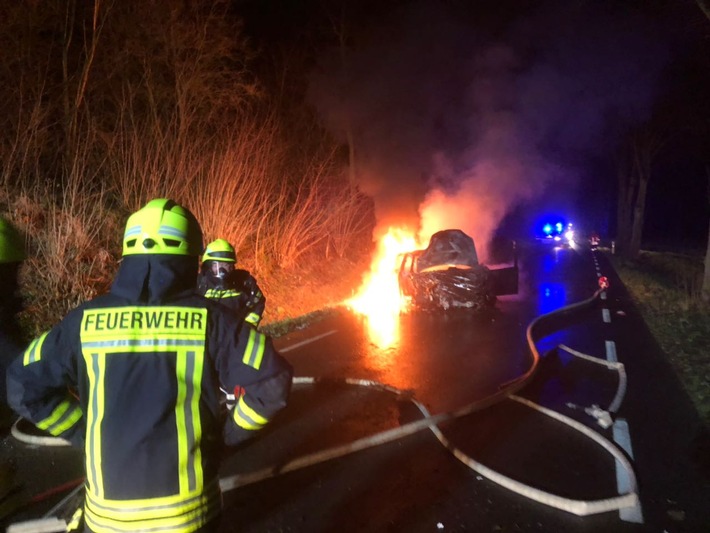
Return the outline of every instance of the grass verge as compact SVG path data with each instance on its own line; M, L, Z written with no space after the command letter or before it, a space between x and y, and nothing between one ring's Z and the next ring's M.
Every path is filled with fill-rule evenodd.
M710 305L701 299L700 292L703 270L703 258L670 253L642 251L637 261L631 262L625 261L617 256L610 256L616 270L640 311L655 338L669 359L706 426L710 428Z

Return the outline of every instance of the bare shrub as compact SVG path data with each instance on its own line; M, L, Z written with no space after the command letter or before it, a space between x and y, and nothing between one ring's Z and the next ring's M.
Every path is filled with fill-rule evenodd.
M355 190L337 179L324 173L328 168L328 162L322 162L320 168L314 168L298 182L289 187L289 182L284 182L275 197L275 209L266 221L268 230L257 245L263 247L268 246L272 251L279 267L286 268L293 266L300 257L317 249L321 250L321 257L325 258L332 245L340 256L344 255L347 249L346 240L352 238L367 227L363 202Z
M352 247L352 240L369 231L372 207L347 181L336 153L338 144L324 132L314 115L297 101L277 95L269 102L249 66L254 53L233 17L229 1L202 2L125 0L121 2L23 1L3 11L6 32L0 36L0 109L4 120L0 135L0 195L3 208L28 236L29 258L22 274L28 307L25 317L33 330L46 328L77 304L109 288L120 254L120 238L127 215L155 197L169 197L190 207L201 222L206 238L228 238L255 269L265 274L295 265L307 254L317 258L344 257Z
M374 205L371 199L363 194L356 188L348 184L341 187L337 192L337 196L332 203L334 209L327 228L328 239L325 257L329 260L331 249L338 258L355 255L361 251L361 246L371 241L374 224ZM354 247L356 253L352 254Z
M185 190L185 200L201 222L206 240L224 238L230 241L237 249L256 240L264 218L268 217L273 208L273 192L277 185L274 178L274 169L282 158L280 142L276 126L271 119L262 120L256 117L249 119L245 118L234 125L209 153L194 154L200 157L204 163L193 187Z
M176 137L172 135L172 128L164 133L160 127L144 125L138 128L126 127L113 135L107 148L111 193L130 211L134 211L151 198L162 197L180 199L192 187L203 161L204 151L198 139L185 145Z
M24 194L22 202L27 202L26 198L34 198L37 205L44 206L45 214L41 217L30 218L31 224L26 227L30 243L28 257L22 270L22 279L27 302L26 315L32 315L30 322L40 330L58 321L64 314L77 305L107 290L116 268L116 245L104 240L109 235L115 236L115 218L107 214L104 208L105 202L102 191L92 193L67 187L68 194L55 203L46 201L47 196L39 188Z

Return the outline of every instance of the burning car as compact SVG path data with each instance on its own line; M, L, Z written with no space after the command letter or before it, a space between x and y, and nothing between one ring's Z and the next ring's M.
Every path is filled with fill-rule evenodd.
M514 266L496 269L480 264L473 239L458 228L436 232L431 238L427 248L402 254L398 274L400 292L413 308L427 310L461 308L477 310L484 310L493 307L499 295L518 293L518 274L517 259Z

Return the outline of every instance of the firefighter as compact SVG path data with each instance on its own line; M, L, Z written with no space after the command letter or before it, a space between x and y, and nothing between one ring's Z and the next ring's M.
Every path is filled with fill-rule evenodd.
M203 255L201 272L198 279L198 288L199 292L209 298L217 299L234 311L246 322L255 327L259 326L265 307L265 298L258 286L255 279L248 271L235 268L237 259L234 247L227 241L223 239L218 239L208 244Z
M168 199L154 199L128 218L123 239L123 259L109 292L73 309L60 323L30 343L24 354L12 363L8 372L8 397L13 410L42 428L85 449L86 493L84 508L85 528L95 532L159 531L163 533L184 533L216 530L221 509L218 469L223 445L238 445L262 429L286 404L292 379L292 366L274 350L271 339L252 328L241 328L239 320L223 306L196 293L195 288L202 242L200 225L188 210ZM225 419L220 417L220 388L235 391L238 401ZM67 393L67 388L78 391L76 396Z
M0 433L9 427L14 419L13 413L7 405L6 396L6 370L12 360L21 352L23 345L17 315L21 309L22 303L19 295L19 283L18 279L20 266L26 257L22 238L17 230L9 221L0 216Z

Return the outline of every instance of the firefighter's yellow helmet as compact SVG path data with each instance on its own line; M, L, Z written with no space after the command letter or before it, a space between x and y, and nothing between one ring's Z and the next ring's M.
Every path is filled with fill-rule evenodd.
M203 255L202 260L203 262L208 261L216 261L232 263L236 263L236 253L234 247L229 242L224 239L217 239L208 244Z
M0 216L0 263L10 263L23 261L26 257L23 239L15 227L8 221Z
M199 223L189 210L169 199L160 198L151 200L142 208L130 216L126 224L123 241L123 255L154 254L164 254L194 256L199 256L202 248L202 235Z

